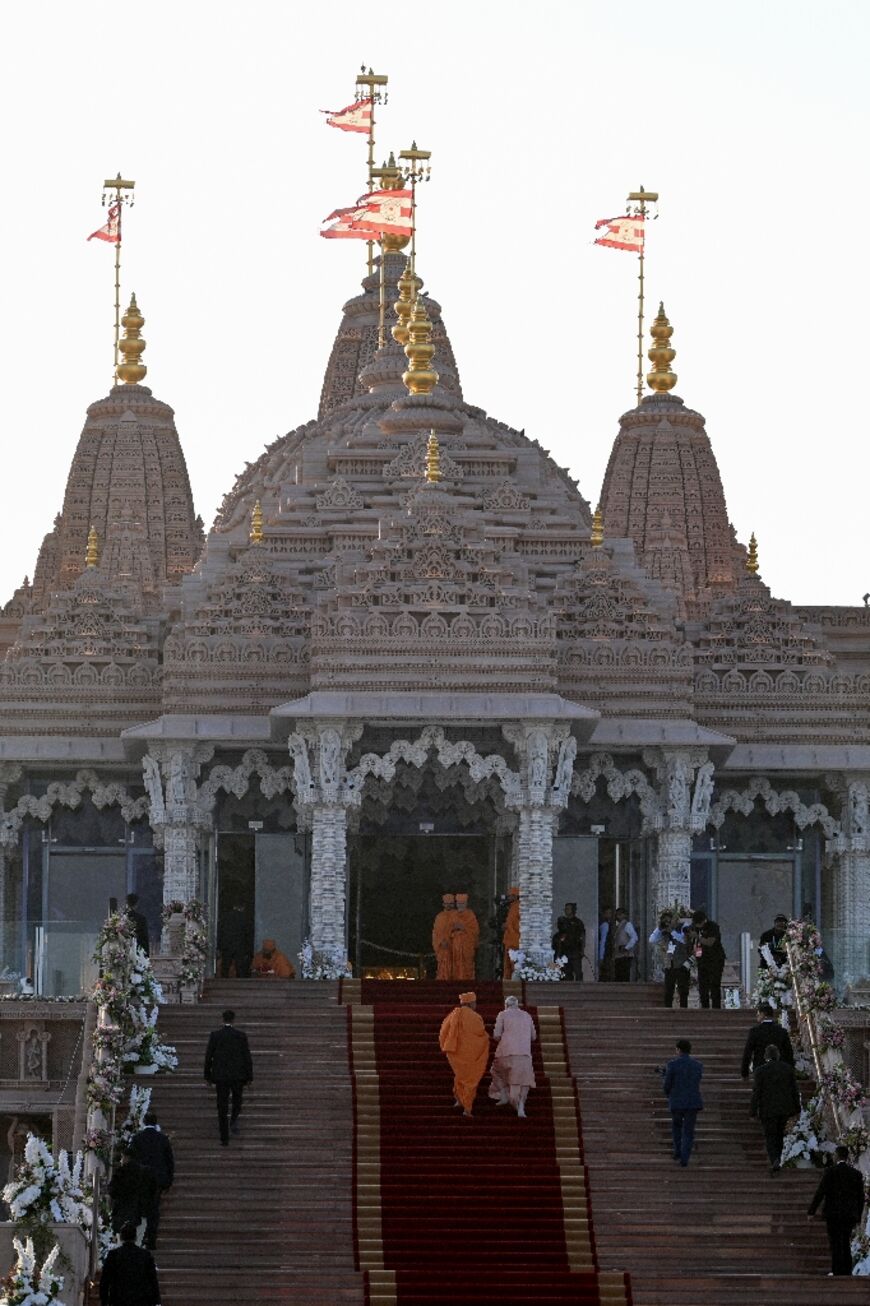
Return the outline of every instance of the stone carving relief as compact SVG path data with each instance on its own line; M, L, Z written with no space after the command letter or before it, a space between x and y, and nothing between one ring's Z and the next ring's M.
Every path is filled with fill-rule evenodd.
M588 804L593 798L600 778L605 779L607 796L615 803L636 794L646 823L651 823L660 813L659 798L647 775L637 767L623 771L618 768L610 754L602 752L593 754L586 759L586 765L583 770L575 773L572 781L571 792Z
M148 798L144 796L135 798L128 793L125 785L117 782L107 782L91 770L83 769L70 781L51 781L47 787L45 794L38 796L24 793L9 811L0 813L0 846L13 847L17 842L18 834L25 818L29 816L42 822L49 821L55 806L63 806L74 810L80 806L84 793L88 792L95 807L102 808L117 804L125 821L133 822L142 818L148 811Z
M820 825L827 838L833 838L841 833L841 826L822 803L805 805L794 790L776 791L766 777L756 776L751 778L743 790L728 789L720 794L710 808L708 823L717 829L721 827L728 811L733 810L748 816L752 813L756 800L760 799L769 814L774 815L784 812L791 812L798 830L816 824Z
M524 512L529 510L531 501L527 496L521 493L511 481L505 480L500 485L489 490L483 495L483 508L488 511L520 511Z
M19 1047L19 1080L23 1082L36 1081L46 1082L48 1078L48 1045L52 1037L50 1032L46 1031L44 1023L36 1022L19 1030L16 1035Z
M220 790L231 794L240 799L247 793L254 775L259 777L260 790L267 799L289 790L291 782L291 767L274 767L265 752L259 749L250 749L245 751L238 765L234 767L222 764L211 769L199 787L199 801L204 810L213 810Z
M356 510L364 508L364 502L362 497L343 477L338 476L330 484L326 490L316 496L315 501L318 512L330 509L341 509Z

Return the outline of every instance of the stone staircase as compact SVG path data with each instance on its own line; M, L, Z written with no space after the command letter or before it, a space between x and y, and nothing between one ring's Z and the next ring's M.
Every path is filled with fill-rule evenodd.
M656 985L527 985L529 1004L562 1004L572 1073L577 1077L599 1265L606 1271L630 1271L634 1306L841 1306L870 1300L867 1280L829 1279L824 1223L806 1221L805 1210L818 1179L816 1172L791 1171L769 1177L760 1126L748 1116L749 1089L739 1076L740 1053L753 1016L747 1012L665 1011ZM153 1103L176 1149L178 1180L165 1202L157 1257L165 1306L196 1306L200 1303L291 1303L295 1306L363 1306L364 1286L353 1256L353 1113L346 1009L337 1004L337 985L214 980L207 985L205 1001L197 1007L164 1007L160 1027L179 1050L180 1071L155 1082ZM246 1096L242 1136L223 1149L218 1142L213 1093L202 1082L202 1063L207 1037L226 1005L236 1008L238 1026L250 1034L256 1082ZM673 1166L667 1108L654 1067L668 1059L679 1036L689 1037L705 1066L705 1110L700 1117L697 1154L686 1171Z
M754 1016L746 1011L665 1010L660 985L561 984L556 991L564 1011L568 1050L580 1092L580 1107L599 1262L603 1268L621 1268L630 1272L635 1306L741 1306L754 1301L769 1306L822 1306L870 1300L870 1284L860 1279L830 1279L827 1241L823 1220L808 1221L805 1212L818 1181L818 1172L789 1170L770 1177L760 1125L749 1117L750 1090L739 1074L743 1043ZM656 1066L671 1058L677 1037L688 1037L705 1068L702 1088L705 1104L697 1130L698 1150L687 1170L674 1165L671 1154L670 1119ZM554 1002L552 985L528 985L528 1003Z
M204 1002L195 1007L168 1006L161 1013L161 1032L179 1051L179 1071L155 1082L153 1105L174 1144L178 1178L164 1204L157 1256L164 1306L194 1306L198 1303L292 1303L296 1306L336 1306L363 1301L363 1279L354 1269L352 1222L352 1101L348 1062L346 1013L337 1003L337 985L215 980L207 984ZM221 1010L235 1008L237 1026L248 1034L254 1063L254 1082L245 1097L241 1135L223 1149L218 1139L214 1091L203 1084L202 1069L208 1033L221 1024Z

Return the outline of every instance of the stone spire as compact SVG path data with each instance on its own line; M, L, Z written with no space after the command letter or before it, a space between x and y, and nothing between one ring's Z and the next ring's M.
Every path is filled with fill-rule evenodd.
M140 333L145 321L133 296L123 318L124 336L119 345L124 361L118 366L118 381L107 397L91 405L70 468L62 510L42 544L34 575L34 606L45 612L51 593L71 587L90 561L89 533L92 529L99 544L100 569L108 582L121 582L132 602L135 591L141 591L146 612L155 609L164 585L176 583L196 565L202 546L202 528L194 510L186 465L171 409L141 383L147 371L140 359L146 344Z
M692 615L705 607L713 595L734 590L740 570L717 463L701 414L688 409L672 391L677 379L670 366L676 354L670 343L673 330L662 305L651 329L653 344L648 354L653 366L647 378L653 392L622 417L605 474L600 503L609 538L632 538L638 559L647 572L680 596L684 613Z

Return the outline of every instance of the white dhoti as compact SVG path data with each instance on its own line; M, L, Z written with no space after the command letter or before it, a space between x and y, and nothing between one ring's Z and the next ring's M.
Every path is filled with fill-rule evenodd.
M489 1096L504 1103L508 1102L518 1110L525 1102L529 1088L536 1086L531 1055L513 1055L499 1056L498 1051L491 1065L491 1085L489 1091Z

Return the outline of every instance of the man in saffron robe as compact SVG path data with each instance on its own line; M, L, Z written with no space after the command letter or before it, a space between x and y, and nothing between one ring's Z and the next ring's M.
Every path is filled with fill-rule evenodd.
M442 910L437 914L433 923L432 945L436 960L436 980L449 980L455 977L452 970L451 927L455 913L455 896L446 892L442 897Z
M475 978L475 961L480 932L477 917L468 907L468 893L456 893L456 911L452 914L450 943L452 959L452 971L451 978L457 980L469 980Z
M268 977L290 979L295 978L295 969L285 954L278 949L274 939L264 939L261 950L252 958L251 968L254 974L260 977Z
M505 922L503 934L504 963L503 978L508 979L512 978L514 968L514 964L509 955L510 950L518 950L520 943L520 915L519 890L517 886L511 886L508 890L508 900L510 904Z
M453 1089L455 1106L461 1106L465 1117L470 1117L478 1085L485 1071L489 1055L490 1041L482 1019L476 1012L476 995L471 991L459 995L460 1006L453 1009L442 1022L439 1038L440 1049L446 1054L454 1075Z
M494 1030L497 1046L491 1069L491 1084L489 1095L499 1105L512 1104L519 1118L526 1118L525 1104L529 1088L536 1086L531 1053L536 1034L534 1022L528 1012L522 1010L515 995L505 998L505 1008L497 1017Z

